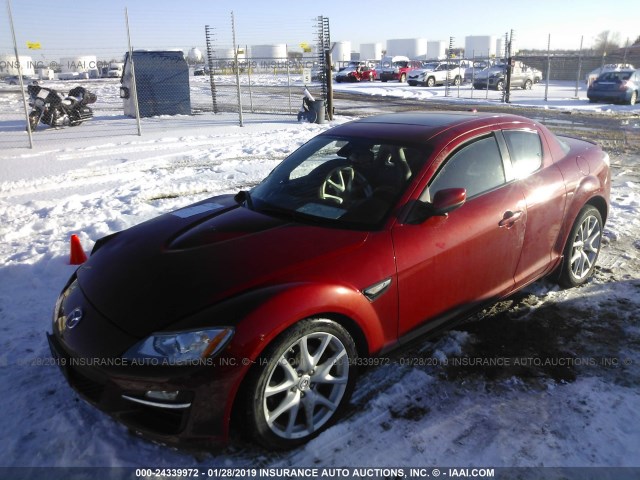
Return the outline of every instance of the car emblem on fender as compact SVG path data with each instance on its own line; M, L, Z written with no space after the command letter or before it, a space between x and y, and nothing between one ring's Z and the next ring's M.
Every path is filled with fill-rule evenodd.
M82 309L78 307L79 308L75 308L67 317L66 320L66 324L65 324L67 329L72 329L77 326L80 321L81 321L83 317L83 313Z

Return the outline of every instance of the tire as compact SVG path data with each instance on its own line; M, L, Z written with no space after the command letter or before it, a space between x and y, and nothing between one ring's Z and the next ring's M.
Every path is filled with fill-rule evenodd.
M268 346L253 370L249 373L243 393L245 415L243 421L251 438L270 449L289 449L306 442L316 436L333 423L348 403L355 383L356 371L354 364L357 353L354 341L345 328L330 319L317 318L302 320L284 332ZM307 353L306 360L304 354L305 349Z
M28 131L29 127L32 133L36 130L40 117L40 113L36 111L32 111L31 113L30 111L28 118L29 124L27 128Z
M591 205L585 205L580 212L573 225L563 251L563 261L558 279L559 285L565 288L575 287L584 284L592 274L600 251L603 228L603 222L600 212Z
M524 83L522 88L525 90L531 90L532 88L532 81L530 80L526 80Z
M455 86L459 86L461 83L461 81L460 76L456 76L453 81L453 85Z
M429 87L434 87L435 85L435 79L434 77L430 77L427 79L426 86Z
M400 77L400 83L405 83L406 79L406 74L403 73Z
M368 81L371 82L373 82L375 79L373 74L371 72L368 77Z
M638 97L638 93L639 92L635 91L633 92L632 93L629 101L629 105L635 105L637 101Z
M496 86L496 90L501 91L505 90L504 89L505 84L503 80L501 80L497 82Z

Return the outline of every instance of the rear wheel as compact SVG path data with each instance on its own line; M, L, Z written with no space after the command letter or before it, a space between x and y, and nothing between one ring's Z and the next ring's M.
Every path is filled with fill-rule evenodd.
M638 97L638 93L639 92L636 91L632 92L631 97L629 101L629 105L635 105L637 101Z
M600 212L591 205L586 205L581 210L572 228L563 252L564 258L558 281L561 286L566 288L578 286L586 282L592 274L600 251L603 226L603 222Z
M499 91L505 90L504 89L505 84L503 80L500 80L496 85L496 89Z
M299 445L316 436L335 420L348 402L355 383L356 373L353 366L356 355L355 343L347 331L340 325L328 319L306 319L296 324L277 338L265 351L257 368L250 372L244 398L246 415L251 437L266 447L284 449Z
M527 80L524 82L523 89L527 90L530 90L532 87L532 82L531 80Z

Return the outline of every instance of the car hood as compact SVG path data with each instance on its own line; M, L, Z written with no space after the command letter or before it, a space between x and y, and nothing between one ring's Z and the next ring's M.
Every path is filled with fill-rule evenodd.
M283 281L285 275L310 270L313 265L357 248L366 240L368 233L293 223L259 213L238 205L231 195L213 198L140 224L97 243L91 256L77 271L79 284L88 301L103 315L125 332L140 338L164 329L225 299L249 290Z

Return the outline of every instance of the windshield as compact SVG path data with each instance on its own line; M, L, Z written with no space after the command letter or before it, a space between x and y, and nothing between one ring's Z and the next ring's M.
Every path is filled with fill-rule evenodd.
M414 176L418 173L428 156L426 148L402 145L391 142L358 138L342 138L319 136L308 142L286 159L260 184L251 191L247 206L262 213L286 217L303 222L320 222L361 229L375 229L381 226Z
M427 70L435 70L438 66L440 64L436 63L427 63L422 66L422 69Z

